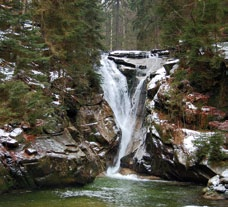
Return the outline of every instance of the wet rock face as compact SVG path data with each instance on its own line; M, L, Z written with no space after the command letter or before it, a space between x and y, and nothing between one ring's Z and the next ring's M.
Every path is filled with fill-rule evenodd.
M79 109L77 122L78 124L80 133L84 138L90 145L94 152L98 155L105 165L109 165L112 164L118 149L119 141L119 136L120 132L115 122L111 108L108 105L106 101L102 100L99 104L89 105L84 106Z
M31 124L22 122L15 125L11 124L0 126L0 193L8 191L12 189L31 188L39 188L59 186L63 187L71 185L83 185L93 181L98 174L105 170L106 164L113 161L118 148L119 138L119 132L114 120L112 111L104 99L102 94L91 93L90 95L85 96L83 100L79 103L77 99L73 96L66 96L66 101L68 108L65 118L63 114L54 114L46 120L38 119L35 127L42 129L42 135L38 135L31 133Z
M189 182L206 183L210 177L214 176L215 174L211 169L206 166L199 164L191 164L188 157L185 153L182 148L175 147L175 145L170 144L165 144L158 135L155 129L147 133L144 145L144 147L142 146L138 149L132 158L134 162L132 168L138 172L145 174L153 175L161 177L165 179L172 180L184 181Z
M62 187L72 185L83 185L93 181L98 174L105 170L106 164L114 159L118 146L118 138L119 132L114 121L112 112L109 106L103 99L102 94L93 94L91 97L85 97L84 104L77 108L76 121L74 118L74 123L67 127L67 124L59 125L59 120L54 118L47 122L40 120L39 124L45 132L39 136L27 133L31 129L28 129L23 122L19 127L15 128L12 126L5 126L0 129L0 193L5 192L11 189L53 187L58 186Z

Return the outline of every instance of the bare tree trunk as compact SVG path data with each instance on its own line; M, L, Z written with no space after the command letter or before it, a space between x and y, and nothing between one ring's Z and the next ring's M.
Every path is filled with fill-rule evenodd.
M123 36L122 47L125 48L126 48L125 41L126 43L126 19L124 14L123 17L123 23L122 27L123 31L122 30Z
M113 48L113 15L111 10L111 18L110 22L111 20L110 33L110 49L112 52Z
M27 9L27 2L28 4L27 0L23 0L22 5L23 3L22 7L23 6L22 10L22 14L25 14Z
M115 15L115 49L120 49L119 46L120 45L119 42L120 34L119 30L120 22L120 1L118 0L116 1L115 12L116 10Z

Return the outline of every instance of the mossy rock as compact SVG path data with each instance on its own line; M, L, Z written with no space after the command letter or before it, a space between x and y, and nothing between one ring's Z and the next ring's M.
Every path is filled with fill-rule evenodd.
M57 118L53 117L53 118L48 119L50 120L45 121L43 128L43 131L48 134L58 134L63 132L64 130L64 126L62 124Z
M15 185L14 181L9 175L9 171L4 167L2 163L0 163L0 194L8 191Z

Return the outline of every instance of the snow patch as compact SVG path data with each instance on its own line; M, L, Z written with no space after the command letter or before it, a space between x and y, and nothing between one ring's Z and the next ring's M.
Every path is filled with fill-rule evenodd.
M197 131L186 129L182 129L182 130L185 134L186 136L183 142L183 146L188 152L193 153L195 152L197 148L195 147L193 143L194 143L194 141L200 137L201 133Z
M63 71L65 70L62 70L58 71L51 71L49 74L50 78L50 82L54 82L53 81L62 77L64 77L65 72Z
M44 84L38 83L30 80L29 82L26 82L30 85L34 85L39 86L44 89L45 88Z
M161 68L156 71L156 76L153 78L152 79L149 83L148 86L148 90L151 89L155 88L157 84L157 82L161 81L161 80L165 79L166 75L166 72L164 67Z
M57 71L54 71L50 72L50 81L52 82L57 79L59 78L59 73Z
M197 148L197 147L194 146L194 141L201 137L206 137L211 136L215 133L213 132L201 132L188 129L184 129L184 127L182 130L185 134L185 138L183 142L183 145L186 150L191 153L195 152Z
M0 129L0 137L5 137L9 136L10 133L8 132L3 131L5 130Z
M15 67L15 63L13 62L8 62L3 59L0 59L0 73L1 73L6 77L1 79L4 80L8 80L12 79L14 72Z
M43 75L45 74L41 72L36 70L31 70L31 72L35 75Z
M19 136L23 131L21 128L16 128L11 132L10 132L9 136L14 138L15 137Z
M222 178L223 177L227 177L228 179L228 169L227 169L221 173Z
M193 110L197 110L198 108L190 102L186 102L186 104L187 108Z
M62 104L58 101L53 101L51 102L55 105L60 105Z
M166 61L165 64L175 64L179 63L179 59L170 59Z

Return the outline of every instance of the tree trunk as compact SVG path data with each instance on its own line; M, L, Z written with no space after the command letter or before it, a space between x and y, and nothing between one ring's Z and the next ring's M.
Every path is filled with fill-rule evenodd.
M23 0L22 5L23 6L22 9L22 14L25 14L27 9L27 2L28 4L27 0Z
M112 52L113 48L113 16L111 11L111 18L110 22L111 20L110 34L110 49Z
M120 44L119 40L120 36L120 31L119 33L120 27L119 29L120 25L120 0L118 0L116 1L115 12L116 10L115 15L115 49L120 49L119 46L120 48Z

